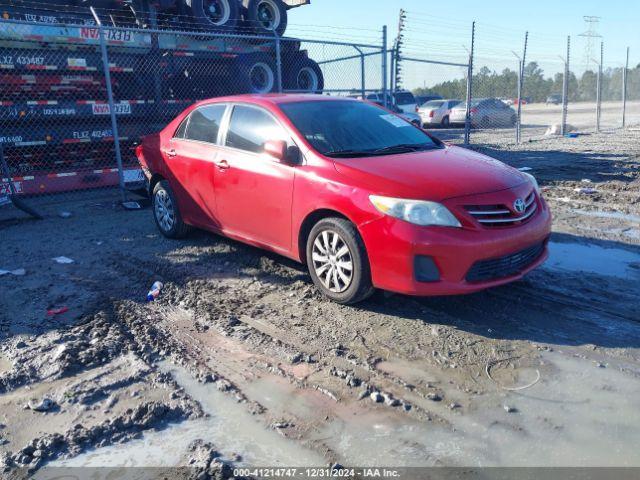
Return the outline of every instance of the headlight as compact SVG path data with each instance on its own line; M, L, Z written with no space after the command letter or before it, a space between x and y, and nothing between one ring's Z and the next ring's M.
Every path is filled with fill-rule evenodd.
M440 226L461 227L460 223L452 213L444 206L435 202L414 200L398 199L374 195L370 195L370 200L376 209L382 213L408 222L414 224L424 226L435 225Z
M540 194L541 192L539 185L535 177L532 175L526 172L520 172L527 176L533 185L537 193Z

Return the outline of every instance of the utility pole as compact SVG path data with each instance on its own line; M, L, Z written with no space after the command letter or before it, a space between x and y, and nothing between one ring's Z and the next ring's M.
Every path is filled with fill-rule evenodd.
M517 96L518 104L517 109L516 132L516 143L519 144L521 140L521 124L522 102L522 96L524 77L524 73L528 40L528 30L525 34L524 46L523 51L523 55L521 59L518 55L513 52L519 59L518 87L518 98Z
M470 105L472 96L473 84L473 65L474 59L475 37L475 20L472 24L471 39L471 48L469 54L469 58L467 70L466 108L465 119L464 145L469 145L470 137L471 120L470 111Z
M393 84L392 89L392 95L398 90L402 83L401 49L402 49L404 37L404 31L406 19L406 11L401 8L399 12L398 29L398 33L394 43L393 56L393 76L392 80Z
M603 37L596 32L601 17L595 16L584 16L583 18L587 26L587 30L578 36L584 37L586 39L585 50L585 70L589 70L590 63L593 61L592 58L594 47L594 39Z

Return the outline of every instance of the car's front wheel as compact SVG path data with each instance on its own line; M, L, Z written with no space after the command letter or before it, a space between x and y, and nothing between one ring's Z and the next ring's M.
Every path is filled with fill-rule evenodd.
M156 184L153 190L152 199L154 218L157 226L161 233L166 237L175 239L184 237L189 231L190 227L184 223L180 214L175 196L169 184L165 179Z
M315 225L308 236L306 250L307 265L314 284L329 298L341 304L352 304L362 301L371 295L374 290L371 280L369 262L364 244L354 225L347 220L340 218L325 218Z

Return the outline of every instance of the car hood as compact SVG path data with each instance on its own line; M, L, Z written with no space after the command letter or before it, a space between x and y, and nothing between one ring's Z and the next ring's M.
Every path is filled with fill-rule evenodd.
M372 157L341 159L334 159L335 168L338 172L375 193L394 197L438 201L461 196L492 192L509 189L528 181L527 177L517 170L493 158L463 148L449 146L443 149L403 154Z

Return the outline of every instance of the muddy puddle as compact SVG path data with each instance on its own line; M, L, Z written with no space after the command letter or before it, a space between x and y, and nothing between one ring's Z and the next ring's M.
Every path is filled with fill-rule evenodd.
M591 244L549 242L549 258L545 264L545 268L550 269L589 273L626 279L640 279L640 254L627 250L615 248L607 248Z
M146 432L141 439L135 440L123 445L115 445L89 451L72 459L53 463L57 466L84 466L88 467L111 466L152 466L159 467L180 466L189 445L197 438L213 443L224 458L231 458L238 454L243 459L239 464L267 466L323 466L328 463L323 457L291 440L284 438L275 430L266 429L247 409L245 405L238 403L233 396L218 391L214 384L203 384L198 382L183 368L163 361L159 366L161 370L171 373L176 380L190 396L200 402L205 412L209 414L208 418L193 420L171 425L160 431Z
M637 448L637 433L640 429L640 379L613 366L601 365L568 353L548 352L543 355L540 381L528 389L516 392L503 391L497 383L493 392L471 398L471 406L451 411L449 416L450 427L432 422L419 422L398 410L367 402L336 403L327 421L315 422L302 443L282 437L274 430L266 428L231 396L219 392L210 384L198 384L181 368L164 363L161 368L171 372L188 393L202 403L210 418L172 425L161 431L145 433L143 438L126 444L102 448L56 464L67 466L179 466L189 443L198 438L214 443L226 459L240 453L244 465L326 465L327 461L307 445L325 446L333 452L342 464L376 466L435 466L439 465L482 466L640 466L640 452ZM252 384L246 392L250 398L257 394L267 407L280 408L312 420L323 414L327 403L298 391L285 380L267 378ZM505 404L513 410L507 413Z
M355 415L347 422L342 419L334 420L318 434L336 452L349 459L348 463L359 465L416 466L432 465L485 466L628 466L640 464L640 453L637 448L637 432L640 425L640 400L635 393L640 389L640 380L612 368L599 368L592 362L559 353L548 353L543 358L545 375L536 385L519 392L507 392L496 387L496 393L475 398L470 412L454 410L449 417L452 425L450 429L429 423L417 423L401 416L370 413ZM505 405L514 410L507 413Z
M631 214L626 214L621 212L613 211L595 211L585 210L571 209L570 211L577 214L591 217L602 218L607 218L626 221L628 222L640 224L640 216Z

